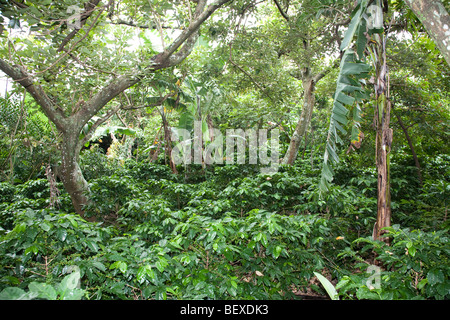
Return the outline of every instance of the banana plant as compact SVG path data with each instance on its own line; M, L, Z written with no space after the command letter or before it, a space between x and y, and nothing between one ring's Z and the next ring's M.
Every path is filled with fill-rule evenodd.
M120 126L113 126L109 125L105 126L101 126L94 128L96 130L91 130L95 123L101 118L93 116L83 128L79 139L81 140L87 137L89 138L83 146L88 147L90 143L90 141L94 141L98 139L111 133L116 134L121 134L129 136L135 136L136 132L134 129L126 127ZM89 131L93 131L92 133Z
M375 98L372 102L374 109L374 121L376 129L376 159L378 174L378 202L377 219L374 227L373 239L388 241L382 237L383 228L390 226L391 211L390 204L389 156L392 139L392 130L389 126L390 120L389 81L385 51L386 37L383 26L383 9L383 5L380 0L371 1L367 0L360 0L352 14L352 18L341 45L343 53L336 88L327 139L319 187L321 193L328 191L333 177L332 165L339 162L337 144L345 143L339 134L346 134L345 128L352 121L352 131L351 135L352 145L360 145L363 134L360 129L361 115L361 105L370 99L365 88L369 83L373 85L375 93ZM373 80L368 80L373 75Z
M199 82L187 76L184 81L189 93L185 93L186 96L191 98L187 102L181 115L179 121L178 128L190 132L194 131L194 139L188 139L191 140L198 139L203 148L203 144L211 143L213 139L212 133L212 128L210 128L210 123L208 123L210 110L213 106L213 104L220 95L220 91L216 85L212 82ZM197 128L199 128L197 133L196 130L195 122L202 124ZM190 143L190 141L184 141L181 143ZM198 138L201 134L201 139Z
M202 133L209 142L208 127L206 119L215 99L220 95L220 90L211 82L202 83L188 77L184 81L189 91L191 99L181 115L179 124L179 128L190 130L192 130L194 126L194 121L202 121Z

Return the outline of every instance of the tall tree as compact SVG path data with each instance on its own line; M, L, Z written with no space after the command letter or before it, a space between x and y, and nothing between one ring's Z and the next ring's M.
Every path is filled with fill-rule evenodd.
M303 87L303 99L302 110L293 133L287 150L282 163L292 165L297 157L301 142L310 125L315 103L315 91L317 83L323 78L334 68L339 65L331 61L327 64L322 63L325 54L338 60L337 47L341 40L339 28L348 24L349 21L342 12L348 10L349 1L336 1L327 4L322 1L308 0L291 6L291 14L287 13L288 4L284 8L278 0L274 0L276 7L287 24L289 36L281 54L286 54L296 65L298 69L290 74L301 82Z
M169 3L162 1L149 6L148 2L134 1L124 1L120 3L110 0L106 3L90 0L84 2L84 8L79 8L79 15L67 16L77 10L68 2L34 4L14 2L11 7L1 8L2 15L18 23L22 17L36 33L34 41L27 39L34 47L35 52L43 53L46 59L40 64L41 56L14 48L14 40L8 37L4 42L6 50L1 50L0 69L27 90L40 106L45 114L56 127L62 137L61 148L61 165L60 176L65 188L71 197L76 212L83 216L85 206L89 200L89 188L78 163L81 148L101 123L116 111L115 107L103 113L102 117L91 126L89 133L80 140L80 133L89 120L100 112L109 102L129 88L159 70L177 65L189 55L198 37L200 26L219 8L231 0L220 0L207 4L206 0L181 3L176 1ZM86 56L81 60L83 54L92 49L90 42L108 42L105 26L109 23L122 24L135 27L158 30L162 43L160 53L147 46L139 50L141 61L122 66L120 61L109 70L99 70L98 60L107 59L108 47L96 48L98 61ZM69 84L70 78L55 92L52 88L51 78L69 69L72 76L89 87L88 94L67 105L59 101L68 102L66 96L73 96L75 88ZM164 42L168 40L163 32L163 28L177 28L182 30L167 46ZM185 16L179 16L178 26L174 25L176 6L188 5ZM123 59L127 54L122 45L120 52L115 52L114 59ZM95 82L95 77L105 81L106 86ZM90 73L80 73L79 68L88 68ZM144 22L140 26L133 20L137 17ZM33 61L34 65L26 66L24 60ZM163 17L170 17L164 21L170 25L163 25Z

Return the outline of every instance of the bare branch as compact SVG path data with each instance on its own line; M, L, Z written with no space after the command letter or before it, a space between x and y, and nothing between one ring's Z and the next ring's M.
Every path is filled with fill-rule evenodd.
M150 107L154 107L162 105L168 98L173 96L177 93L176 92L165 95L166 96L162 97L157 101L153 103L143 105L139 106L135 106L121 107L122 110L132 110L145 108Z
M279 0L274 0L275 3L278 9L278 10L283 17L286 21L289 21L289 17L284 11L281 7L281 6L278 1Z

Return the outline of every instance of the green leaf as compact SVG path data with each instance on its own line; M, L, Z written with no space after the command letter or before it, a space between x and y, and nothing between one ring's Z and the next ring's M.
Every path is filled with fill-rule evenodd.
M161 272L163 272L165 268L168 264L167 259L166 259L163 257L159 257L159 259L156 263L155 266L156 264L157 269Z
M342 51L346 50L353 38L353 37L358 29L362 19L363 19L363 14L367 6L367 1L369 0L363 0L357 7L354 12L352 16L353 16L348 28L344 35L344 38L341 43L340 50Z
M416 250L416 249L412 242L408 242L406 245L407 249L408 249L408 253L413 257L415 256Z
M59 286L59 290L60 292L64 292L68 290L72 290L78 287L79 287L80 283L80 277L81 279L80 272L76 271L77 272L72 272L72 273L64 277Z
M357 75L369 72L371 70L371 66L365 63L357 62L348 62L343 65L343 67L341 71L341 75L346 75L344 76L351 75Z
M127 264L123 261L116 261L111 265L109 269L118 269L123 273L125 273L127 270Z
M99 247L97 243L93 241L89 240L88 240L84 243L86 243L87 247L91 249L92 251L97 252L98 252Z
M68 219L71 223L74 228L77 228L78 227L78 223L77 222L73 216L69 216L69 214L67 217Z
M57 231L56 235L57 235L58 240L63 241L61 242L65 241L65 240L67 236L67 231L65 229L59 228Z
M444 282L445 278L444 273L439 269L432 269L428 272L427 276L428 282L431 286L437 285L436 284Z
M276 260L280 255L283 249L282 247L278 246L276 246L273 251L273 255Z
M49 222L43 221L45 222L41 223L41 225L40 225L43 230L47 232L48 231L51 229L51 224L47 223Z
M230 287L229 286L227 290L231 296L235 296L237 295L237 291L235 287L233 286Z
M189 111L185 111L187 112L182 113L179 119L179 123L178 126L180 129L184 129L189 131L193 129L194 125L194 115Z
M26 292L22 289L15 287L9 287L7 288L6 288L0 292L0 300L30 300L34 298L33 293L28 293Z
M140 282L144 280L146 275L148 274L148 270L151 270L151 266L149 265L144 265L146 266L141 266L139 267L136 275L136 279Z
M366 287L362 287L357 290L356 297L360 300L380 300L380 298L378 294L372 290L371 290Z
M323 276L320 274L316 272L313 272L314 274L318 279L319 280L329 296L332 300L339 300L339 296L335 288L331 282Z
M424 278L426 279L423 279L418 283L417 287L419 290L423 289L424 286L428 283L428 279Z
M117 127L116 130L117 133L126 135L130 136L134 136L136 135L136 131L130 128L121 127Z
M62 300L81 300L85 292L83 289L72 289L74 290L67 291L62 298Z
M34 244L32 245L25 250L25 254L27 254L31 252L31 253L36 254L39 252L39 249L37 245Z
M57 293L55 289L49 284L45 283L31 282L28 287L29 287L30 292L34 293L38 298L50 300L56 300L57 298Z
M92 264L93 266L102 271L106 271L106 268L104 264L98 261L94 261Z

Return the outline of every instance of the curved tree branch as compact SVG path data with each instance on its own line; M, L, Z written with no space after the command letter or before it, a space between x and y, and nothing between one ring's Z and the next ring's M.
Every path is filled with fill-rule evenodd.
M8 62L0 58L0 69L15 81L22 85L32 96L41 107L43 111L46 115L57 127L60 131L64 132L66 125L66 120L63 111L49 98L40 85L35 82L27 72L24 67L15 65L16 66L11 66Z
M281 7L281 6L278 1L279 0L274 0L275 3L278 9L278 10L283 17L286 21L289 21L289 17L284 11Z
M65 46L78 32L85 24L87 20L91 15L100 1L101 0L91 0L86 4L85 9L80 15L80 28L75 28L72 32L68 34L64 40L61 43L57 51L62 51ZM110 5L112 1L110 1L108 5Z

